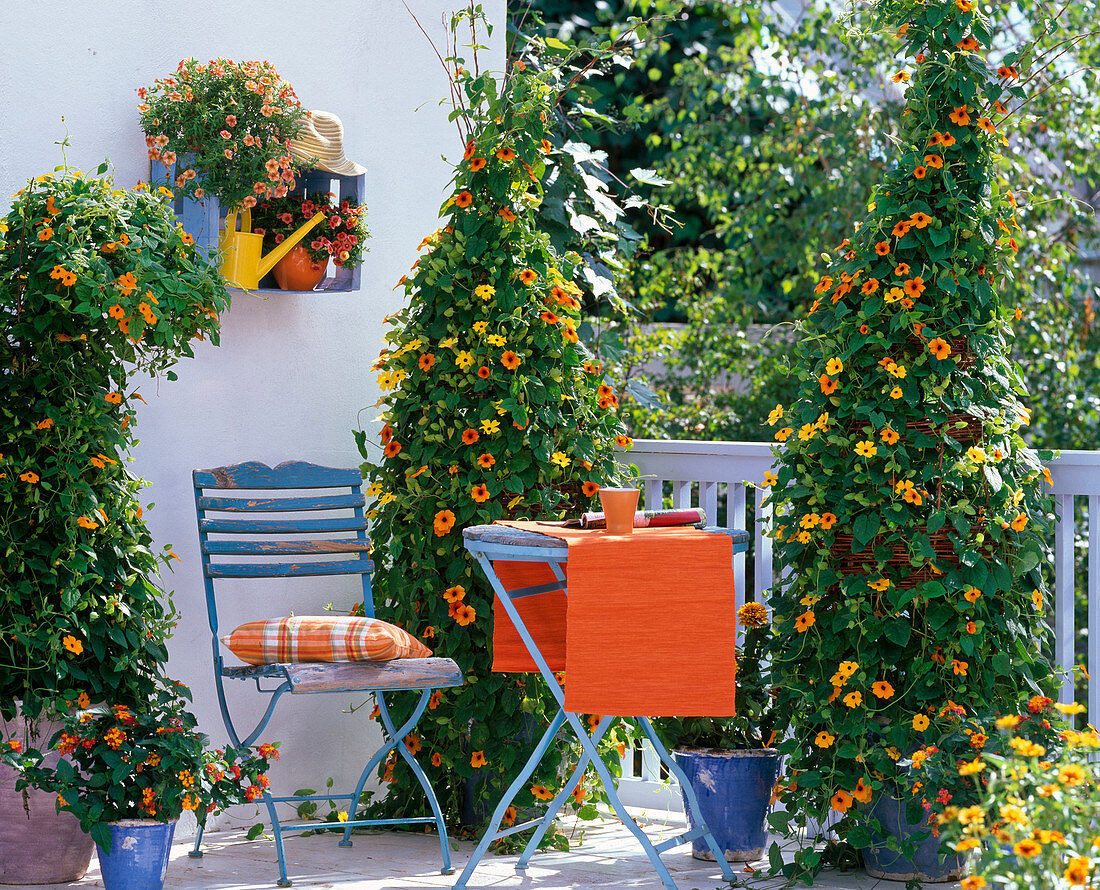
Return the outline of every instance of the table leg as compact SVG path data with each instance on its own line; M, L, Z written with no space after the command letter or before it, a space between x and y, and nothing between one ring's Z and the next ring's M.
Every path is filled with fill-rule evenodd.
M581 757L569 779L551 802L535 831L523 850L515 867L516 871L525 871L528 863L543 837L574 788L580 783L591 759L586 751ZM605 716L601 720L593 735L594 744L598 746L599 741L607 731L614 718Z
M564 712L559 711L547 728L535 749L521 771L508 788L494 811L489 824L481 840L465 866L454 886L456 890L461 890L466 887L469 879L490 845L495 841L522 828L513 825L509 830L501 831L500 826L507 808L530 778L538 764L546 753L565 720Z
M682 769L661 742L647 717L639 717L639 722L659 757L679 783L694 819L695 825L705 829L700 835L722 870L723 875L728 881L736 877L729 863L702 816L697 797Z

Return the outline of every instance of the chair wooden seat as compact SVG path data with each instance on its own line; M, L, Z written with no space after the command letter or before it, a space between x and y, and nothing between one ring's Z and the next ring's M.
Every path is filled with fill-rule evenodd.
M280 677L289 681L291 694L358 691L368 689L373 691L418 690L428 686L432 688L448 688L463 685L463 674L453 659L438 657L404 658L381 662L307 662L223 668L223 676L240 679L251 679L259 677Z

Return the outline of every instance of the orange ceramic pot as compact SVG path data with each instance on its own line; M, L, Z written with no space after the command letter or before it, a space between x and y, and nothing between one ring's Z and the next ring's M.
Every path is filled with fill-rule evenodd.
M599 492L599 496L602 508L606 518L606 529L608 533L619 535L629 535L633 533L634 527L634 519L641 490L630 488L612 488L602 487Z
M297 245L275 265L272 271L277 283L281 289L293 291L312 291L324 276L327 269L327 263L314 263L305 247Z

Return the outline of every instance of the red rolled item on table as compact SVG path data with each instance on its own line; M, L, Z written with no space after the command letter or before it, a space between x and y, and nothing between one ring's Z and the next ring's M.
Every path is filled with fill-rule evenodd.
M634 528L661 527L692 525L701 528L706 525L705 512L700 509L683 509L679 510L668 510L636 511L634 517ZM605 514L601 512L583 513L579 524L583 529L606 528Z

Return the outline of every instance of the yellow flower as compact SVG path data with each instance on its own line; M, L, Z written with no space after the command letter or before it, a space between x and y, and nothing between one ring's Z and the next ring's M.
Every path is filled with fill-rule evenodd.
M778 481L778 476L770 471L764 471L763 487L773 487Z
M984 823L985 817L982 807L976 805L959 809L957 819L961 824L968 825Z
M912 719L912 725L915 730L919 731L923 731L927 729L930 722L928 717L923 714L917 714Z
M890 398L895 399L900 399L903 395L903 390L899 387L893 387L889 393Z
M472 326L472 330L476 333L480 334L484 334L488 326L488 321L477 321Z
M1042 848L1040 844L1034 840L1030 839L1025 839L1016 843L1013 848L1015 854L1024 858L1030 858L1035 856L1042 852Z
M345 811L339 811L337 815L337 820L340 822L346 822L348 819L348 813Z
M1063 714L1068 715L1074 715L1082 713L1087 709L1079 703L1075 702L1071 704L1055 703L1052 705Z
M1014 728L1020 723L1022 718L1017 715L1007 715L996 719L995 724L999 729L1010 729Z
M774 433L774 438L778 441L785 441L790 436L793 431L791 427L785 427Z
M499 421L495 420L483 419L480 424L482 432L488 435L498 433L500 428Z
M861 704L862 700L862 694L858 691L853 691L843 697L843 703L850 708L854 708Z
M817 431L817 427L813 424L805 424L799 429L798 438L802 441L810 440Z
M831 746L835 740L836 737L824 730L819 732L815 738L814 743L821 748L827 748Z
M768 613L766 607L760 603L750 602L743 605L737 612L737 618L745 627L761 627L768 623Z
M891 583L888 579L882 578L878 578L878 579L868 582L868 586L872 589L880 592L888 589Z
M1084 886L1089 882L1091 869L1089 857L1078 856L1076 857L1071 857L1064 872L1064 876L1070 887L1080 886Z
M459 368L465 370L473 366L475 360L472 354L468 351L459 351L456 356L456 363Z
M844 367L843 362L839 359L834 357L827 362L826 369L826 373L831 376L835 377L842 372Z
M495 293L495 288L489 285L482 284L475 288L475 295L484 300L490 300Z
M551 462L561 467L567 467L570 461L569 457L564 452L556 451L551 456Z
M838 672L845 680L849 678L858 670L859 666L857 662L851 661L842 661L838 666Z
M964 762L958 769L959 775L966 776L972 775L983 771L984 765L983 760L979 757L971 761Z
M865 440L860 442L854 447L857 454L863 457L873 457L877 452L877 448L872 440Z
M1071 763L1062 767L1058 773L1058 781L1062 784L1069 787L1075 786L1085 781L1087 777L1083 768L1079 764Z
M506 338L497 334L486 336L486 340L489 344L500 347L506 345Z
M782 404L777 404L775 408L770 413L767 421L769 425L775 425L783 416L784 410Z

